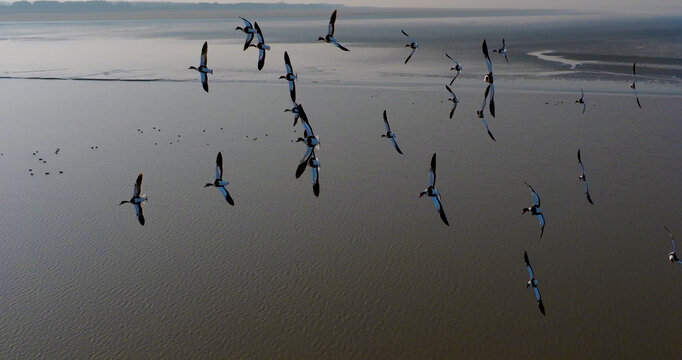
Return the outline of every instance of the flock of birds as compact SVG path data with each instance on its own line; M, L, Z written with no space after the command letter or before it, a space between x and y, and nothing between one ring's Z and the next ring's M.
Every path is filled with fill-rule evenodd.
M296 99L296 85L297 75L294 71L288 53L284 51L284 62L286 73L278 78L288 82L292 106L283 111L291 112L294 118L294 127L300 121L304 129L303 136L298 138L295 142L302 142L305 147L304 153L295 172L295 177L299 178L309 167L311 172L314 196L319 196L320 188L320 161L316 153L319 149L320 141L313 131L312 127L303 107ZM482 78L487 85L484 92L481 108L476 111L477 117L480 118L491 140L496 141L484 117L486 105L491 116L495 117L495 91L493 71L493 63L490 57L487 42L483 39L482 52L488 72ZM253 47L258 49L258 71L263 69L267 52L270 48L265 42L262 30L257 22L252 23L244 18L240 18L245 26L239 26L234 29L243 32L246 36L243 51ZM436 187L436 156L434 152L430 163L428 187L419 193L419 197L428 196L431 200L443 223L449 225L440 194ZM218 152L216 160L215 179L212 183L207 183L204 187L216 187L230 205L234 205L234 201L227 189L229 183L225 177L222 154ZM145 225L143 206L149 198L141 193L143 174L139 174L136 180L132 198L119 204L129 203L133 205L140 225ZM526 183L532 198L532 204L522 210L522 214L529 213L537 218L540 229L540 239L544 233L545 225L545 217L542 211L540 197L530 184ZM199 72L203 90L209 91L208 75L213 74L213 70L207 67L208 42L204 42L198 67L188 67ZM445 53L446 57L455 64L449 71L457 71L449 84L445 85L453 105L448 117L453 118L459 100L451 87L463 69L457 60ZM533 289L540 312L545 316L545 310L535 276L527 253L524 251L524 260L530 280L526 284ZM318 41L329 43L344 51L351 51L339 43L334 36L337 11L334 9L329 22L327 33L324 37L319 37ZM590 204L594 204L590 194L585 168L578 148L577 157L579 173L578 179L582 182L587 200ZM388 139L399 154L403 154L396 140L396 136L390 126L386 110L382 113L386 132L380 137ZM407 64L419 47L417 42L401 29L402 34L410 41L404 46L412 49L403 63ZM670 231L665 227L672 243L672 250L669 255L669 262L682 263L676 254L676 243ZM641 108L636 87L636 62L632 68L632 82L630 86L634 91L637 106ZM492 50L509 62L505 39L503 38L501 48ZM574 102L581 104L583 114L586 109L585 93L581 87L581 97ZM257 43L253 44L255 38Z

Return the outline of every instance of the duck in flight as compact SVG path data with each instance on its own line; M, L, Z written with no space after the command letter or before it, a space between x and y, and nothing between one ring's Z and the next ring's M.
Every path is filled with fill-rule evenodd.
M295 104L296 98L296 94L295 81L298 75L293 73L293 69L291 65L290 59L286 50L284 54L285 68L287 72L285 75L279 77L279 79L284 79L288 81L291 99Z
M318 41L324 41L327 43L331 43L339 48L344 51L348 51L350 50L346 48L337 42L337 41L334 37L335 25L337 10L334 10L332 14L329 22L328 31L327 35L324 37L318 37Z
M452 86L453 83L459 75L462 69L462 67L459 62L450 56L446 53L445 52L446 57L455 63L455 66L450 69L450 71L454 71L453 70L457 71L457 72L454 77L451 81L449 85Z
M297 139L296 142L303 142L306 146L306 150L296 170L296 178L299 178L304 171L313 152L317 148L319 148L319 138L314 135L312 128L309 123L307 116L302 106L299 103L299 115L302 123L304 127L304 136Z
M209 91L208 78L207 74L213 74L213 70L208 68L207 67L207 52L208 46L206 41L202 48L199 67L190 66L189 69L193 69L199 72L203 88L207 92Z
M664 226L664 229L668 232L672 245L672 250L669 254L669 260L671 263L676 262L682 264L682 260L679 259L676 255L676 243L671 232L670 231L667 227L668 226Z
M447 99L448 101L452 101L453 102L453 106L449 115L449 118L452 119L454 113L457 107L457 105L459 101L455 94L448 85L445 85L445 87L452 97Z
M296 125L299 118L300 117L299 106L296 102L293 102L293 105L291 109L285 109L284 112L291 112L294 116L294 121L293 126L295 126Z
M431 160L430 175L429 186L423 191L419 194L419 198L425 195L431 198L433 202L437 212L438 212L442 221L449 227L449 224L444 211L441 200L441 195L435 187L436 177L436 154L434 153Z
M409 43L406 44L405 47L410 47L412 50L408 57L406 59L404 63L407 64L407 63L415 52L418 47L418 44L412 39L410 37L405 31L401 29L402 34L406 36L408 39Z
M502 48L495 50L494 48L493 52L495 53L498 53L504 57L507 63L508 63L507 52L505 41L504 37L502 40L503 44Z
M524 259L525 263L530 279L527 283L527 288L532 287L537 301L540 312L545 316L545 310L538 287L538 282L534 275L533 271L528 258L527 252L524 251Z
M141 195L141 188L144 174L140 173L137 178L134 187L133 197L129 200L121 201L119 206L126 203L130 203L133 204L139 223L144 226L145 222L144 213L143 214L142 204L147 203L148 199L147 195Z
M582 88L581 89L581 96L577 101L576 99L575 103L578 103L582 104L582 113L584 113L586 108L586 103L584 97L584 92Z
M544 214L542 212L540 208L540 197L530 185L526 183L532 194L533 200L533 205L527 208L522 208L522 214L525 214L526 212L530 212L530 214L536 216L539 222L541 228L541 232L540 237L541 238L544 232L545 222Z
M392 143L394 147L399 154L403 154L397 143L395 138L396 138L394 133L392 132L388 121L387 116L386 110L385 109L383 113L383 117L384 125L386 130L386 134L382 134L381 137L384 138L388 138Z
M243 32L246 34L246 38L243 50L245 51L245 50L249 48L254 37L256 32L254 28L251 23L247 20L241 17L240 18L244 23L244 27L237 26L235 29Z
M265 44L263 35L261 29L256 21L254 24L256 31L256 35L258 42L256 45L252 44L249 46L259 48L259 53L258 68L259 72L263 68L265 60L266 50L270 50L270 46Z
M208 183L203 187L215 187L219 189L223 196L230 205L234 206L234 201L225 187L229 184L228 181L223 179L223 160L221 152L219 152L216 159L216 168L215 179L213 183Z
M590 195L589 190L588 184L586 178L585 170L581 160L581 156L580 149L578 149L578 151L577 156L579 169L581 173L578 178L583 182L584 188L588 202L593 205L593 202Z
M488 72L484 77L484 82L488 83L485 93L484 98L484 106L487 99L488 95L490 95L489 109L492 116L495 117L494 88L494 83L492 63L489 56L487 44L485 38L482 44L482 49Z
M641 106L640 102L638 98L638 95L636 87L636 61L633 65L632 69L633 75L632 82L630 86L634 91L636 97L636 101L639 108L641 108Z

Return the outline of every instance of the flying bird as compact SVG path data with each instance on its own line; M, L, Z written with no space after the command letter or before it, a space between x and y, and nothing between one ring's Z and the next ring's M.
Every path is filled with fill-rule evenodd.
M540 197L530 185L526 183L532 194L533 200L533 205L527 208L522 208L522 214L525 214L526 212L530 212L530 214L536 216L539 222L541 228L541 232L540 236L541 238L544 232L545 222L544 214L542 212L540 208Z
M384 125L386 130L386 134L382 134L381 137L384 138L384 137L389 139L392 143L394 147L399 154L403 154L397 143L395 138L396 138L394 133L392 132L388 121L387 116L386 110L385 109L383 113L383 117Z
M301 121L304 127L304 136L297 139L296 142L303 142L306 146L306 151L299 164L296 170L296 178L299 178L303 172L304 172L309 160L311 157L314 150L319 147L320 142L318 137L314 135L314 134L302 105L299 104L299 114Z
M255 47L259 50L258 71L262 70L265 60L266 50L270 50L270 46L265 44L264 38L261 29L256 21L254 24L256 31L256 35L258 42L256 45L251 44L250 46Z
M207 67L207 52L208 46L206 41L202 48L199 67L190 66L189 69L193 69L199 72L203 88L207 92L209 91L208 78L207 74L213 74L213 70L208 68Z
M344 51L348 51L350 50L346 48L337 42L337 41L334 37L335 25L337 10L334 10L331 16L328 28L328 32L326 36L324 37L318 37L318 41L324 41L327 43L331 43L339 48Z
M406 36L408 39L409 43L406 44L405 47L410 47L412 50L408 57L406 59L404 63L407 64L407 63L415 52L418 47L418 45L405 31L401 29L402 34Z
M580 149L578 149L578 151L577 156L579 169L581 173L578 178L583 182L584 188L588 202L593 205L593 202L590 195L589 190L588 184L586 178L585 170L581 160L581 156Z
M221 152L219 152L216 159L216 166L215 181L212 183L208 183L203 187L209 187L213 186L219 189L223 196L229 204L234 206L234 201L225 187L229 184L228 181L223 179L224 175L223 170L223 160Z
M445 87L452 96L452 98L448 98L448 101L452 101L453 102L453 106L449 115L449 118L452 119L454 113L457 107L457 105L459 101L456 95L455 94L448 85L445 85Z
M576 99L575 103L578 103L582 104L582 113L584 113L586 108L586 103L584 97L584 92L582 88L581 89L581 96L577 101Z
M489 56L487 44L485 38L482 44L482 49L488 72L484 77L484 82L488 83L485 93L484 98L484 106L487 99L488 95L490 95L489 109L492 116L495 117L494 88L493 69L491 60Z
M246 38L243 50L245 51L250 45L253 39L256 32L254 28L251 23L247 20L241 17L240 18L244 23L244 27L237 26L235 29L243 32L246 34Z
M419 194L419 198L425 195L431 198L433 202L437 212L438 212L442 221L449 227L449 224L444 211L441 200L441 195L435 187L436 177L436 154L434 153L431 160L430 175L429 186L423 191Z
M632 83L630 86L634 91L636 97L636 101L639 108L641 108L641 106L640 102L638 98L638 95L636 87L636 62L634 62L632 67L633 77Z
M450 56L446 53L445 52L446 57L455 63L455 66L450 69L450 71L454 71L453 70L457 71L457 72L454 77L451 81L449 85L452 86L453 83L459 75L462 69L462 67L459 62Z
M504 37L502 40L503 43L502 48L495 50L494 48L493 52L495 53L498 53L504 57L507 63L508 63L507 52L505 41Z
M533 271L528 258L527 252L524 251L524 259L525 263L530 279L527 283L527 288L532 287L537 301L540 312L545 316L545 310L538 287L538 282L534 275Z
M133 204L139 223L144 226L145 222L144 213L143 214L142 204L147 203L148 199L147 195L141 195L141 188L144 174L140 173L137 178L134 187L133 197L129 200L121 201L119 206L126 203L130 203Z
M291 112L294 116L294 121L293 126L295 126L296 125L299 118L300 117L299 106L296 102L293 102L293 105L291 109L285 109L284 112Z
M297 75L293 73L293 68L292 68L290 59L286 50L284 54L285 68L287 72L285 75L279 77L279 79L284 79L288 81L291 99L295 104L296 99L296 95L295 80L297 79Z
M664 226L665 230L668 232L672 245L672 250L669 254L669 260L672 264L674 262L681 263L682 265L682 260L679 259L676 255L676 243L671 232L670 231L667 227L668 226Z

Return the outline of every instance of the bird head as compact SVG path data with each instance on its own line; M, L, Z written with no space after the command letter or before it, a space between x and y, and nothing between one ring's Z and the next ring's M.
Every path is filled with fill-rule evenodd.
M300 137L295 141L298 142L305 142L305 139L301 137Z
M197 68L193 66L191 66L187 69L192 69L197 70Z
M242 27L238 26L234 29L237 30L244 31L244 29Z
M208 183L203 187L209 187L215 185L212 183Z
M280 76L279 79L286 79L286 76Z
M527 208L523 208L522 210L522 214L524 214L530 210Z
M119 205L119 206L123 204L130 202L126 200L127 201L121 201Z
M325 38L321 37L318 37L318 41L325 41Z

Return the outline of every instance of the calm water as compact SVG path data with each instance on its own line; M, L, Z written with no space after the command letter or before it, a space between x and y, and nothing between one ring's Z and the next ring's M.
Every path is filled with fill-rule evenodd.
M471 27L466 49L447 36L449 51L463 53L464 75L454 83L460 104L451 121L444 88L449 66L436 43L425 42L406 67L399 30L403 20L379 20L376 31L395 26L394 44L376 45L351 41L348 55L325 44L306 44L273 30L273 48L261 73L256 72L256 52L242 52L233 20L4 24L0 50L4 54L0 97L0 188L4 190L0 208L0 324L0 358L317 358L677 358L682 340L679 327L682 267L666 262L670 246L663 224L682 239L680 176L682 169L680 82L655 66L679 57L679 42L669 55L647 50L651 66L641 66L645 78L638 87L643 109L637 109L625 74L593 79L584 68L566 75L522 76L539 70L566 72L571 67L527 56L515 63L510 38L533 44L540 35L525 33L512 18L503 24L510 51L510 64L494 63L502 74L496 97L498 116L487 120L498 142L491 142L475 113L483 93L480 38ZM283 71L281 55L286 48L299 75L298 96L321 140L321 196L313 197L308 171L298 181L293 175L304 147L291 141L303 133L282 110L290 105L286 83L275 80ZM438 153L438 184L451 225L445 228L429 200L416 197L427 184L429 159ZM222 151L235 207L228 206L216 190L201 187L212 179L216 153ZM131 206L118 206L118 201L128 199L137 173L144 172L146 226L138 225ZM209 40L209 63L216 71L207 95L187 66L197 64L201 41ZM541 241L536 220L519 211L532 201L524 182L530 182L540 194L548 225ZM525 288L524 250L528 251L543 295L547 316L540 315L531 291ZM302 25L273 18L273 24L292 33L325 32L324 18ZM587 203L579 181L575 154L580 147L595 205ZM385 108L405 156L398 155L381 135ZM140 82L36 80L28 77L164 80ZM574 102L582 85L590 106L584 115ZM490 21L484 18L477 30L491 38ZM669 36L660 32L650 43L662 46ZM549 49L541 42L527 52ZM343 39L339 18L336 37Z

